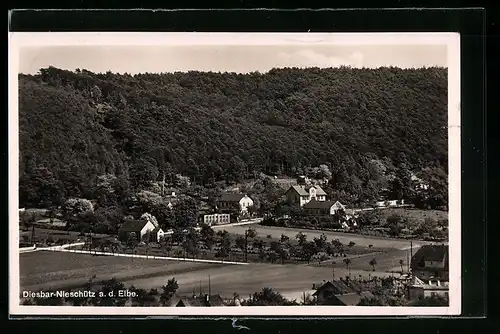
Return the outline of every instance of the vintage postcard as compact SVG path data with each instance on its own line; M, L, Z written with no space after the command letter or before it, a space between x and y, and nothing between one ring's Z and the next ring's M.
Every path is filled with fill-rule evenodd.
M9 38L9 108L10 315L187 315L216 316L336 316L459 315L461 308L460 105L460 35L445 33L296 33L292 34L250 33L10 33Z

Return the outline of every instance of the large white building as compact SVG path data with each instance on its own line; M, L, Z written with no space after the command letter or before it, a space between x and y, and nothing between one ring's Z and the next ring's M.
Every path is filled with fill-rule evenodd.
M223 210L230 209L239 209L240 213L244 214L248 213L248 208L254 205L253 200L245 194L233 193L225 193L219 198L218 203L218 207Z
M215 225L229 224L230 222L230 214L220 214L216 213L214 214L208 214L203 216L203 222L208 225L210 226Z
M292 185L286 193L287 202L291 204L297 205L301 207L313 200L320 202L326 201L326 193L320 186L316 185L311 186L297 185Z

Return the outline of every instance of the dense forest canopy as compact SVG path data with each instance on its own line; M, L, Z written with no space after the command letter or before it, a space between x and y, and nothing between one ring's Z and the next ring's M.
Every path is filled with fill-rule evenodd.
M383 169L404 167L409 171L418 172L427 168L438 168L438 174L447 174L447 70L442 68L401 69L390 67L375 69L332 68L328 69L311 68L305 69L287 68L249 74L198 72L131 75L127 74L97 73L78 69L74 72L48 67L33 75L19 75L20 202L21 206L41 206L58 203L62 198L76 197L97 198L101 180L106 177L119 185L114 187L116 192L139 189L145 184L179 173L190 177L193 182L208 187L219 181L233 182L253 177L258 172L295 177L307 168L325 165L331 170L332 187L353 192L382 185L374 185L373 165L383 165Z

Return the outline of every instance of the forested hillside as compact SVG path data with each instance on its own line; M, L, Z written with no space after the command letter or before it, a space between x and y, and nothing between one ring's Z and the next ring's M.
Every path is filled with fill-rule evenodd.
M386 169L404 167L409 171L418 172L427 167L437 168L441 174L447 172L447 70L442 68L408 69L389 68L371 69L338 68L334 69L276 69L264 74L206 73L199 72L131 75L97 74L84 70L74 72L51 68L41 69L38 75L20 75L19 90L20 176L20 206L42 206L57 203L63 198L74 197L95 198L99 175L115 175L120 185L115 192L139 188L151 181L178 173L189 176L194 182L208 187L218 181L236 181L252 177L255 172L294 176L304 172L304 168L327 165L332 173L332 189L341 189L346 192L377 191L384 186L377 183L372 166L377 163Z

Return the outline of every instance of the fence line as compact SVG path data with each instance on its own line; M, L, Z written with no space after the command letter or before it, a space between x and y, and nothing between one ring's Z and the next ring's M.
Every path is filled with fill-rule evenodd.
M172 257L149 255L136 254L116 253L97 251L80 250L70 249L52 249L56 251L75 253L98 255L111 256L138 258L151 259L165 260L182 261L189 262L210 263L221 264L244 265L248 265L248 263L243 262L229 261L225 261L202 259L184 258Z

